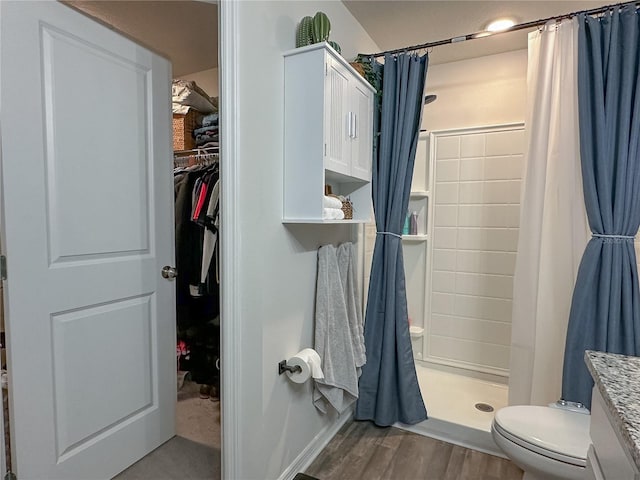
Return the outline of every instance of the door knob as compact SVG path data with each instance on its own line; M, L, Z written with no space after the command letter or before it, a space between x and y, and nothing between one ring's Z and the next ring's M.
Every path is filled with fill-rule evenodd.
M177 277L177 269L174 267L168 266L164 266L162 269L161 274L163 278L171 280Z

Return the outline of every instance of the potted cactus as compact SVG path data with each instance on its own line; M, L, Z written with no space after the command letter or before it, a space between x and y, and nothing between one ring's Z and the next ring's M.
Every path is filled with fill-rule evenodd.
M325 13L321 12L317 12L313 18L312 27L312 35L313 43L317 43L327 41L329 37L330 33L331 25L329 19Z
M309 16L304 16L301 20L298 26L296 37L296 48L303 47L309 45L313 43L313 18Z
M317 12L314 17L306 16L301 19L296 34L296 46L297 48L321 42L327 42L339 53L341 53L341 47L334 41L330 41L329 38L331 27L330 21L326 14L322 12Z

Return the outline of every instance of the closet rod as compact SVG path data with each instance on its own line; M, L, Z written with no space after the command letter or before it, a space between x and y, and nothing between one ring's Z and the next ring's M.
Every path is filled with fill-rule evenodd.
M547 22L552 21L560 22L562 20L570 18L580 14L595 15L606 12L610 10L623 7L629 5L636 5L640 4L640 0L634 0L621 3L603 6L592 9L579 11L532 21L515 25L507 29L495 32L482 31L465 35L453 37L448 39L442 40L391 50L370 54L360 54L361 57L377 58L388 54L407 53L438 46L493 36L499 34L537 27L545 25Z

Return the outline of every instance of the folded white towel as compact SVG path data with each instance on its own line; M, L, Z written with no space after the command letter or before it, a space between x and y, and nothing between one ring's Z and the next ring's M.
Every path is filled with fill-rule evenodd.
M323 203L323 207L326 208L330 208L341 209L342 207L342 203L338 198L329 196L324 196Z
M340 220L344 219L344 213L341 209L333 208L323 208L323 213L322 218L326 220Z

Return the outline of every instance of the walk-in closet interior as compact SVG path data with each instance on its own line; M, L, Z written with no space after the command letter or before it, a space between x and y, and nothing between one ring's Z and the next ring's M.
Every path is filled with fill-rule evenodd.
M176 376L177 400L175 412L176 437L122 473L116 478L178 478L186 473L191 478L219 478L221 438L220 420L220 310L219 213L220 169L218 97L218 13L216 4L203 2L69 1L69 5L170 60L172 65L173 159L157 159L160 168L173 168L175 199L175 270L162 272L176 283Z

